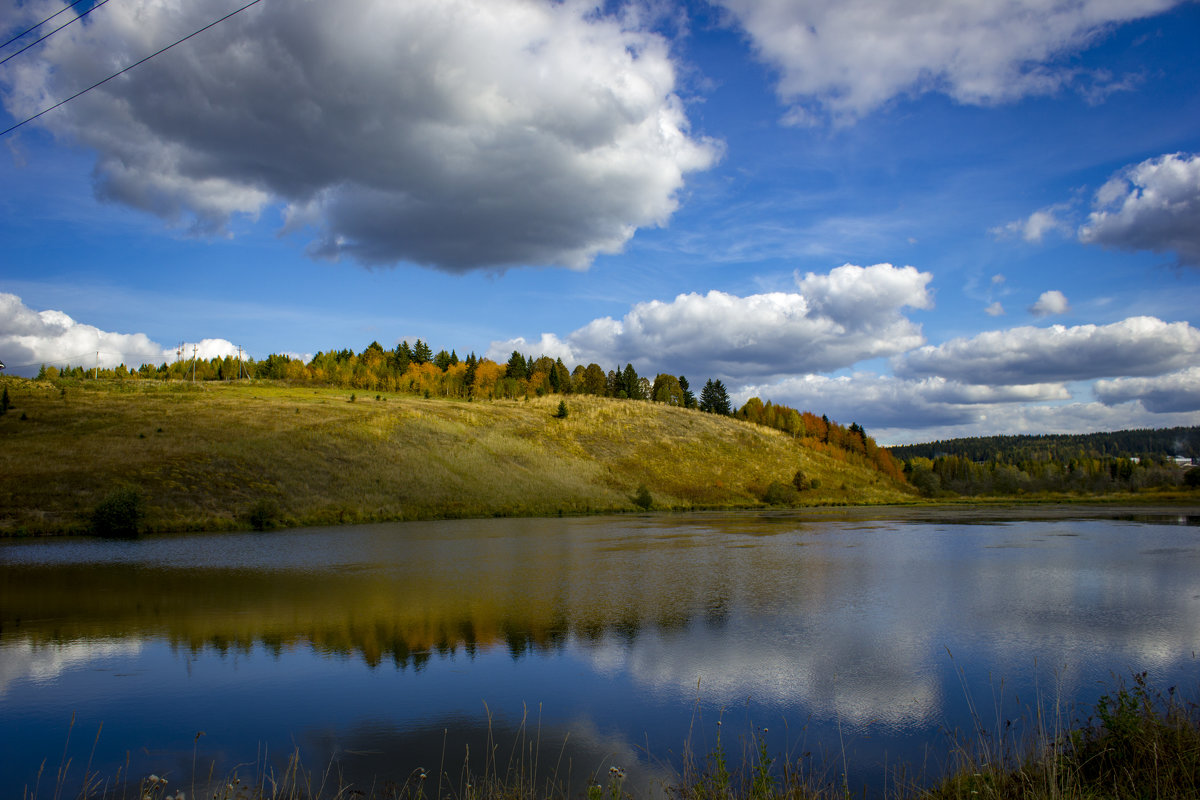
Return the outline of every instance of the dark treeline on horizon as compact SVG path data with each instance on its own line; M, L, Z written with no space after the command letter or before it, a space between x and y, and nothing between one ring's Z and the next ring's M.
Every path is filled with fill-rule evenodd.
M1181 456L1191 458L1200 457L1200 426L1157 429L1138 429L1082 434L1004 435L962 438L890 447L892 455L905 460L915 457L933 458L949 455L961 456L977 462L995 459L1011 462L1022 460L1065 460L1082 457L1104 457Z
M1181 470L1173 457L1195 458L1200 452L1200 427L1178 427L1158 430L1142 429L1087 434L1009 435L955 439L892 448L892 454L905 462L904 470L912 484L927 497L948 494L971 495L1018 494L1028 492L1070 492L1099 493L1196 485L1200 470Z

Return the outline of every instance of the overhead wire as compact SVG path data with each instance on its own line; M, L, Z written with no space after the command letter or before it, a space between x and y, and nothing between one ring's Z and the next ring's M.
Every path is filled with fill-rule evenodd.
M4 136L79 97L101 86L180 44L210 29L262 1L252 0L246 4L180 39L141 59L96 83L48 107L0 132L0 136Z
M72 24L82 19L93 11L109 2L109 0L100 0L96 4L65 23L13 53L0 60L1 65L39 44L58 32ZM5 46L13 41L12 39Z
M29 33L45 24L61 14L86 0L75 0L75 1L34 25L17 34L2 44L0 44L0 48L6 47Z

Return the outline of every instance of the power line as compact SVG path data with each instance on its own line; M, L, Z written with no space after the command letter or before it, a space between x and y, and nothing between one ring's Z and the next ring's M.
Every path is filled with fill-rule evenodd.
M0 136L4 136L51 111L112 80L174 47L213 27L256 4L262 0L251 0L251 1L211 23L151 54L94 84L0 132Z
M100 0L96 4L65 23L13 53L0 60L0 65L6 63L13 58L28 50L47 39L54 34L84 17L105 4L110 0ZM9 40L4 46L15 40Z
M6 47L34 30L35 30L71 8L85 1L86 0L75 0L75 1L46 18L36 24L17 34L1 45L0 48Z

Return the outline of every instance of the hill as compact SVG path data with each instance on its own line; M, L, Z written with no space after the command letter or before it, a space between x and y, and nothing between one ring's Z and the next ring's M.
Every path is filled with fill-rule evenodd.
M809 447L786 433L736 419L662 404L580 395L473 402L390 393L364 395L337 388L299 387L270 382L56 381L3 378L13 406L0 419L0 535L86 532L94 509L122 485L136 487L144 500L146 531L244 529L252 525L303 525L452 517L602 513L636 510L635 496L644 485L655 510L764 506L764 496L798 505L905 502L913 497L911 490L854 455L831 447ZM789 488L797 470L802 470L814 487L798 493ZM569 415L555 417L561 399Z

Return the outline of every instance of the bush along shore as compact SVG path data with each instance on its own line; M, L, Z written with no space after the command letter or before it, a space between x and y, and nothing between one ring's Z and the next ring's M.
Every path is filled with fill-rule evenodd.
M540 767L532 748L508 759L498 758L495 747L489 748L478 771L472 770L469 757L462 767L440 771L419 769L400 779L359 787L338 780L336 765L311 773L295 752L278 771L257 762L221 778L194 762L192 777L166 779L154 773L136 780L127 775L107 778L85 771L81 788L66 786L69 764L23 792L22 797L38 797L51 788L54 797L105 800L191 798L221 800L522 800L640 800L652 797L674 800L828 800L867 797L889 800L1114 800L1126 798L1186 799L1200 797L1200 711L1194 701L1183 699L1173 686L1162 692L1148 686L1144 672L1120 683L1100 698L1089 715L1060 727L1061 709L1040 710L1020 728L1031 732L1020 739L980 729L956 738L946 776L912 775L900 769L889 775L887 786L851 786L839 770L815 764L808 754L799 761L772 755L757 735L735 746L723 744L719 733L713 750L699 757L685 743L682 769L658 785L634 788L621 767L607 766L588 776L585 788L572 790L557 766L548 772Z

